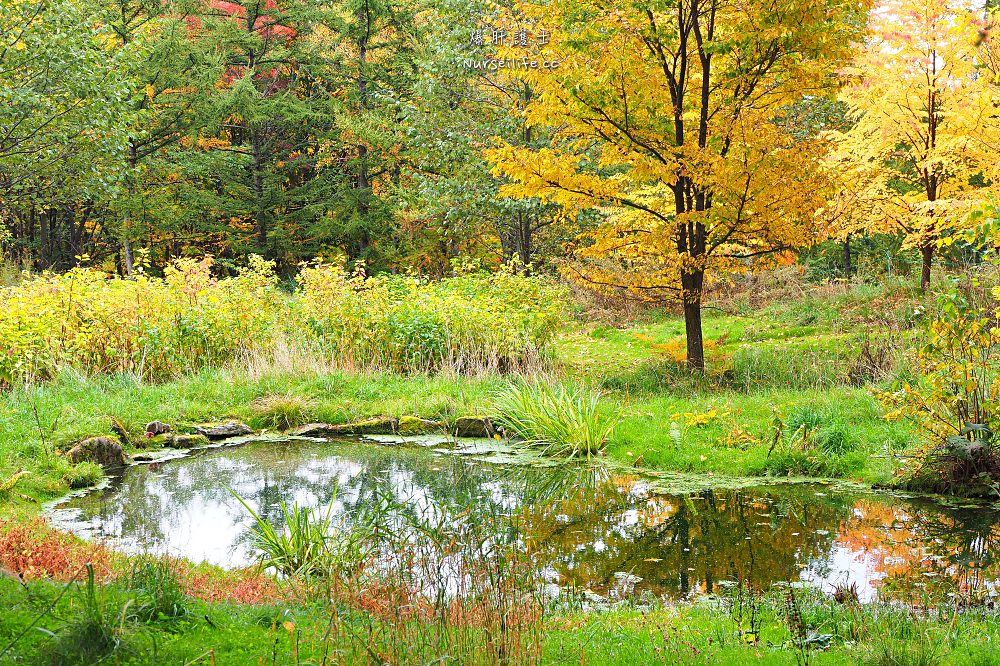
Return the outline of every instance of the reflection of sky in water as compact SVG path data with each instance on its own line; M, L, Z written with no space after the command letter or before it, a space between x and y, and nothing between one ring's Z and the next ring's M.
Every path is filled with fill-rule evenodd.
M750 577L761 587L777 581L804 580L830 591L837 584L855 584L863 601L892 590L967 585L965 562L977 562L976 583L991 590L998 575L992 557L1000 537L997 512L986 509L950 510L935 504L868 494L856 495L808 486L702 493L691 496L656 495L648 482L608 472L600 476L546 469L500 467L460 456L418 449L347 443L270 443L212 451L166 463L133 467L111 488L67 501L51 512L53 521L86 536L107 538L120 549L175 555L225 566L241 566L253 561L248 545L252 518L226 488L232 488L262 515L280 523L280 501L325 508L333 496L334 523L346 521L378 497L392 497L415 519L430 523L451 521L468 510L490 516L511 516L520 531L515 543L528 551L546 583L619 595L648 592L675 597L718 590L720 582Z

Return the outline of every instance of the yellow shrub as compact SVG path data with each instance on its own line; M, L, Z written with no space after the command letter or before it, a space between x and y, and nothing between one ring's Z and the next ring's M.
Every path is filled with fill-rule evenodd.
M15 286L0 289L6 308L0 320L0 384L52 376L60 367L73 367L86 372L133 372L152 379L223 362L271 343L274 325L283 306L271 264L256 257L236 277L220 279L210 277L211 259L174 261L163 279L140 275L130 280L79 267L61 275L46 273L25 279Z

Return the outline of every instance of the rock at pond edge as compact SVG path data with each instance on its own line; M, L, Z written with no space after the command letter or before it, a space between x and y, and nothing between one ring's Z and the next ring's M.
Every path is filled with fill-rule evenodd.
M160 421L153 421L145 425L145 432L147 437L155 437L155 436L171 432L174 429L170 425Z
M454 428L453 433L456 437L485 438L493 438L496 434L496 430L492 422L488 417L474 416L466 416L457 418Z
M204 436L211 440L225 439L234 437L250 435L254 432L250 427L245 424L236 422L230 422L222 424L201 426L194 427L197 434Z
M344 435L381 435L398 434L399 421L391 417L374 417L345 424L336 425L321 423L311 423L289 430L286 434L297 436L332 437Z
M66 454L66 459L73 464L77 464L81 462L94 462L109 470L125 466L127 462L127 457L120 443L111 437L100 436L86 439L73 446Z
M188 449L207 445L211 442L207 436L199 434L168 434L164 436L163 446L168 448L183 449Z
M436 432L444 429L444 425L440 422L413 416L401 416L398 421L398 432L402 435L421 435Z
M324 437L338 434L340 431L337 430L338 426L324 423L308 423L288 430L286 434L294 436L315 437Z

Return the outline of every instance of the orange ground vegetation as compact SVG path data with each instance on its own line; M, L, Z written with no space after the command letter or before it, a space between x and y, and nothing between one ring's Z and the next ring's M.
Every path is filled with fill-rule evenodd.
M40 517L17 521L0 519L0 570L29 579L49 579L62 582L83 578L84 565L90 562L94 567L96 579L101 582L111 582L127 568L128 557L101 544L84 541L68 533L57 530ZM195 566L179 560L176 570L182 588L192 597L209 601L227 601L251 604L260 604L279 600L284 597L275 580L254 568L227 571L213 567Z

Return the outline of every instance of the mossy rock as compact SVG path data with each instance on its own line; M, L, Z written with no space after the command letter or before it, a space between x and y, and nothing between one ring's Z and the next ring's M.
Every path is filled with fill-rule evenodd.
M101 436L86 439L78 443L67 452L65 456L68 461L74 465L84 462L93 462L107 469L121 468L127 464L127 457L121 445L117 440L110 437Z
M368 435L375 434L397 434L399 423L397 419L390 417L374 417L358 421L333 427L334 434Z
M490 418L486 416L477 416L476 415L459 417L456 421L453 430L453 434L457 437L482 438L493 438L496 434L496 430Z
M326 437L335 435L339 433L338 426L325 423L308 423L288 430L287 434L294 436L315 437Z
M291 429L286 433L295 436L318 437L335 437L349 435L387 435L399 433L400 420L389 417L375 417L344 424L311 423Z
M233 437L245 436L253 434L253 430L248 425L237 422L228 422L219 424L203 424L194 428L197 434L202 435L212 440L226 439Z
M445 427L443 423L414 416L401 416L398 421L398 432L402 435L424 435L442 430Z

